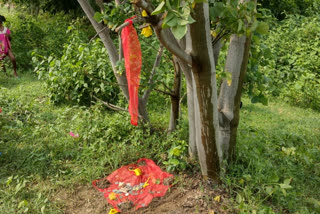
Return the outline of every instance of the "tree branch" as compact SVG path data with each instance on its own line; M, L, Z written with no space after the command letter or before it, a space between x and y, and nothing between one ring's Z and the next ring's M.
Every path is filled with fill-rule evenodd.
M95 36L90 39L89 43L93 42L91 41L93 40L101 33L105 30L109 29L108 28L108 26L107 26L101 30L98 32L97 32Z
M147 101L150 95L151 91L151 85L152 85L154 81L153 80L154 74L155 76L156 71L160 64L163 51L163 47L164 46L160 45L157 56L154 63L153 68L151 72L150 78L148 83L149 87L149 88L144 92L143 99Z
M155 88L154 90L167 95L171 96L175 96L173 93L165 91L158 89Z
M97 100L101 102L106 106L111 109L117 111L124 111L128 112L128 110L118 106L111 104L107 102L103 101L95 96L93 94L93 97Z
M118 32L122 30L122 29L130 24L129 22L124 22L124 23L120 25L120 26L115 29L115 32ZM132 19L132 22L133 24L138 23L143 21L143 19L141 18L136 18Z
M159 40L163 45L165 47L173 54L185 62L190 65L192 65L192 57L183 50L180 47L177 41L174 37L172 33L169 29L162 29L162 22L161 17L162 16L159 15L155 16L150 16L147 21L151 23L157 36ZM150 15L153 11L153 5L145 0L134 0L134 4L143 9Z

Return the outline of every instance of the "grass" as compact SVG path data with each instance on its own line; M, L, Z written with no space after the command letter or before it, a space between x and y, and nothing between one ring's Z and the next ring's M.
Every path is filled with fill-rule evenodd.
M145 127L131 127L128 115L115 114L109 111L99 104L88 107L60 105L56 107L49 102L43 83L30 74L21 74L19 79L9 78L0 72L0 106L2 110L0 117L0 194L0 213L63 213L63 206L52 200L52 194L60 189L71 189L79 185L88 185L92 180L103 177L122 165L133 162L142 157L151 158L161 165L164 163L163 156L167 155L172 145L181 146L187 141L187 133L186 118L183 119L181 129L176 133L168 137L163 131L168 123L168 112L160 112L150 108L151 120L156 124L157 131L151 131ZM278 101L273 101L268 106L254 105L244 98L244 106L241 111L241 123L239 129L239 141L237 149L238 158L229 168L227 176L223 178L225 186L233 197L233 206L241 213L291 213L314 213L319 212L320 186L320 113L312 110L293 107ZM77 140L68 135L70 131L81 135Z

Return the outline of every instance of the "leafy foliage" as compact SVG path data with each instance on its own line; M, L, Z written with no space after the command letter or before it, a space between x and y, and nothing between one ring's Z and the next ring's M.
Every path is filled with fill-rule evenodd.
M268 90L272 95L281 96L287 101L293 104L305 107L310 107L315 109L319 109L320 103L320 93L318 89L320 86L319 77L320 79L320 48L319 50L320 32L319 17L315 16L311 17L304 17L298 15L294 16L290 16L274 27L266 41L272 51L273 56L268 62L266 66L262 67L264 72L270 80L268 87Z
M103 13L97 12L95 13L94 17L96 21L101 22L101 21L111 29L113 30L125 22L125 20L133 16L133 8L131 3L129 2L125 2L125 3L118 6L115 5L115 1L110 1L112 2L106 3L104 5L104 9Z
M259 6L260 4L262 8L265 8L270 9L272 13L277 19L282 20L286 17L286 14L292 15L297 14L307 16L311 16L318 12L320 9L320 1L318 0L280 0L282 1L274 0L258 0Z
M220 34L228 34L249 35L253 32L257 31L257 33L261 34L265 34L268 32L269 28L268 24L260 19L265 15L261 11L257 11L254 1L245 2L240 5L238 0L232 0L230 1L210 1L210 16L213 30L214 28L213 36L218 38Z
M66 101L85 105L90 105L94 95L108 102L116 102L119 89L112 84L116 81L115 80L110 62L106 50L103 45L99 40L95 40L90 44L83 42L80 32L77 29L75 25L69 26L69 42L64 45L63 55L61 58L53 56L47 57L36 54L33 59L37 66L35 69L40 79L44 79L52 101L56 103L61 103Z
M27 14L19 13L17 14L8 16L6 24L10 29L12 33L12 49L17 61L18 68L26 70L32 68L32 58L31 53L34 52L38 53L40 55L48 55L53 54L57 56L61 56L61 50L64 44L67 40L65 33L71 19L68 15L60 14L56 14L54 18L47 14L44 14L37 18Z
M40 10L47 12L55 13L60 12L70 12L75 10L79 11L80 7L77 1L54 0L53 0L2 0L2 2L7 3L13 3L17 6L27 11L31 14L34 13L38 14Z

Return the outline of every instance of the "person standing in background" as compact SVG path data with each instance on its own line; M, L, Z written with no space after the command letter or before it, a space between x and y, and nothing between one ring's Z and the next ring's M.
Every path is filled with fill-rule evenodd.
M13 65L13 69L14 71L13 75L16 77L18 77L16 69L16 61L15 57L12 52L11 47L10 40L11 42L11 33L10 29L4 26L3 24L6 20L4 16L0 15L0 60L2 60L8 55ZM4 64L2 62L2 66L4 70L5 73L6 71L6 69Z

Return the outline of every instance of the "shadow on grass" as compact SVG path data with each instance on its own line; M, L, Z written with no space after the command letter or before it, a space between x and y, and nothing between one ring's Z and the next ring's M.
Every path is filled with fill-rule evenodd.
M0 87L4 87L10 89L14 88L22 84L27 82L29 83L38 81L36 75L30 72L26 73L18 73L19 77L17 78L12 75L13 74L4 73L0 68Z

